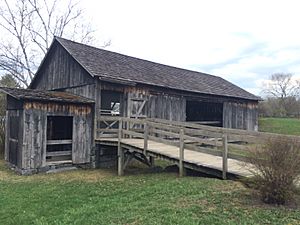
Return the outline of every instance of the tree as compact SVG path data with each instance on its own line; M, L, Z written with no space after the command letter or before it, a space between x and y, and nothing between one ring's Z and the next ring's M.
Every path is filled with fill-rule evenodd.
M91 43L93 40L93 31L90 24L85 22L83 18L83 11L79 6L78 2L71 0L65 5L62 1L54 0L4 0L0 5L0 33L2 31L0 45L0 69L14 77L23 86L28 87L41 60L47 51L54 36L63 37L85 43Z
M269 81L265 83L265 90L263 91L267 96L268 103L263 106L269 106L268 109L272 108L277 111L270 114L284 116L295 114L296 111L299 112L298 105L300 90L300 80L294 79L293 75L289 73L276 73L272 74Z
M294 80L293 78L293 74L289 73L276 73L271 75L270 79L267 83L267 85L265 91L270 96L282 99L289 97L295 97L299 95L300 91L300 81L298 80Z

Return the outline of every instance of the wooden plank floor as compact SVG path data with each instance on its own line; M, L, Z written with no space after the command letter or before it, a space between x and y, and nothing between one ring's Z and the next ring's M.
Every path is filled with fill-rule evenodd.
M222 171L222 157L217 156L185 149L184 152L184 163L191 164L195 166L204 167L220 171ZM162 155L179 162L179 148L175 146L165 144L149 140L148 143L148 153L156 155ZM243 162L233 159L228 159L228 173L244 177L248 177L252 175L249 171L249 168L251 168L251 164ZM144 147L144 139L122 139L121 143L131 147L139 151L142 151ZM109 143L117 146L118 139L112 139L114 138L109 139L105 139L95 140L99 143L105 144Z

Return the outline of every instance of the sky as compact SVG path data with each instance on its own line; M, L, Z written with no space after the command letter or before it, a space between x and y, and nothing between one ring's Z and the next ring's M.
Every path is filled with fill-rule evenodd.
M200 0L195 1L191 0L180 1L176 0L153 0L149 1L141 0L85 0L81 2L87 16L96 30L95 37L100 43L111 39L111 45L105 49L128 55L165 64L220 76L256 95L261 95L264 81L268 79L271 74L280 72L293 73L296 77L300 77L300 32L299 28L300 16L300 1L282 0L283 1L253 0L249 1L243 0L209 0L204 1Z

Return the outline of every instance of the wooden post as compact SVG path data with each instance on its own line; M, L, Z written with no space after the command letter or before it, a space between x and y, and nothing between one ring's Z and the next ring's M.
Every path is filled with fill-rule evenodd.
M122 176L124 171L123 172L124 154L121 146L122 132L122 120L120 117L119 122L118 139L118 175L121 176Z
M180 145L179 152L179 176L182 177L184 176L184 167L183 163L184 159L184 131L182 127L180 130L180 143L179 147Z
M149 161L151 165L151 167L154 167L155 163L155 160L153 156L150 156L149 159Z
M129 121L127 121L127 130L129 131L131 127L131 122ZM132 137L132 135L127 135L127 136L130 140Z
M222 178L225 179L227 178L226 173L227 175L228 169L228 161L227 157L228 153L228 138L227 134L224 134L222 138L223 146L223 152L222 156L223 160L222 169Z
M5 151L4 157L7 162L9 161L9 148L10 148L9 144L10 132L9 123L10 117L9 117L10 115L8 110L6 110L5 125L5 147L4 151ZM22 119L25 120L25 118ZM24 152L24 150L21 151Z
M147 122L145 122L144 125L144 155L146 156L148 148L148 139L149 131L149 127Z

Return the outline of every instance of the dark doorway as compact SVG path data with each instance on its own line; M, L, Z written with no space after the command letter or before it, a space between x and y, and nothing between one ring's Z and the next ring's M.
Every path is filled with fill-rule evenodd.
M187 101L186 106L186 121L189 122L194 122L207 125L217 126L222 127L223 121L223 104L221 103L206 102L196 101Z
M71 160L72 152L72 147L73 125L73 117L69 116L48 116L47 119L47 139L46 160L47 162L58 161L62 161Z
M105 90L101 92L101 115L105 115L120 116L122 115L121 104L121 98L122 94L121 92L109 91L105 91Z
M9 129L10 133L9 134L9 156L8 158L10 163L17 165L18 161L19 150L19 126L20 122L19 117L18 115L10 115L9 120Z
M73 117L69 116L48 116L47 119L47 140L61 140L72 139L73 129Z

